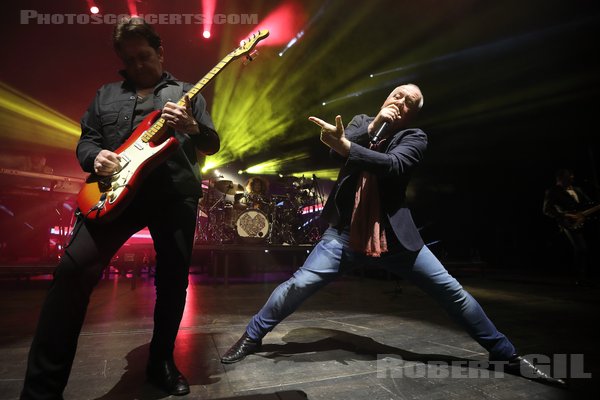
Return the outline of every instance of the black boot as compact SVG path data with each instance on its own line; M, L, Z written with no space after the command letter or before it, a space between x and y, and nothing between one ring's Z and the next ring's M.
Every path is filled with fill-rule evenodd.
M566 388L566 382L561 379L554 378L539 369L526 359L515 354L504 366L504 372L513 375L520 376L527 379L541 383L557 387Z
M221 359L221 363L228 364L235 363L244 359L248 355L259 351L261 346L262 342L261 340L256 341L249 338L246 332L242 337L225 353Z
M189 385L186 379L177 368L173 360L166 360L156 361L150 360L148 363L146 372L148 381L152 383L169 394L179 396L188 394L190 391Z

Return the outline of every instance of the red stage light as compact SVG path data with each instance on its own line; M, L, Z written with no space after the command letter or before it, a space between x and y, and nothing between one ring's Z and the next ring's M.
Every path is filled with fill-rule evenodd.
M136 0L127 0L129 12L132 17L137 17L138 15L137 9Z
M207 39L210 38L215 11L216 5L216 0L202 0L202 13L204 28L202 36Z
M98 14L99 12L99 8L97 6L94 6L90 7L90 12L93 14Z
M303 27L306 21L306 14L301 4L293 0L282 4L265 17L246 37L247 38L259 30L268 29L270 33L268 39L260 42L259 45L276 46L287 44Z

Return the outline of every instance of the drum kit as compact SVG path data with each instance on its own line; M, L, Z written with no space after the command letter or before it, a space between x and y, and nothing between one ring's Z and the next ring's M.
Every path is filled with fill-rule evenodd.
M292 183L282 187L284 193L269 195L245 191L243 186L226 179L204 181L203 197L200 202L196 242L200 244L215 244L248 243L283 245L312 244L319 240L321 233L317 221L323 202L321 193L316 180L294 179Z

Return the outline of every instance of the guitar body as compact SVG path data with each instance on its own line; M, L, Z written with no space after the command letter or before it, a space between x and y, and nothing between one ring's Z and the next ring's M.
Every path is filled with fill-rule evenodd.
M121 156L121 170L115 175L104 177L93 174L88 177L77 198L77 206L87 219L102 222L108 222L117 217L120 213L131 201L145 177L177 149L178 141L175 137L170 137L160 143L142 140L142 137L160 116L162 111L156 110L147 116L139 125L123 145L114 151Z

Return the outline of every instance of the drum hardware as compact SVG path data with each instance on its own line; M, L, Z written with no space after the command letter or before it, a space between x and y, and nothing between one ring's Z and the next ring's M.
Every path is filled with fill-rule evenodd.
M204 243L214 244L235 243L263 243L271 245L286 244L307 244L314 243L320 239L321 231L317 221L324 201L316 179L313 175L313 179L297 179L289 185L283 186L285 193L268 195L244 192L243 187L229 180L221 180L204 185L205 192L199 208L197 241Z
M230 180L217 180L219 181L212 182L212 187L222 193L226 193L229 189L231 187L233 187L233 182Z
M225 196L229 196L234 197L237 195L244 193L244 189L242 185L238 184L234 184L231 180L220 180L214 183L214 189L221 193Z
M197 230L196 241L203 243L213 243L217 244L228 243L233 243L236 237L234 223L237 217L234 204L237 193L240 189L243 191L242 185L236 185L232 182L228 180L220 180L215 182L209 181L205 189L203 186L203 197L200 202L198 209Z

